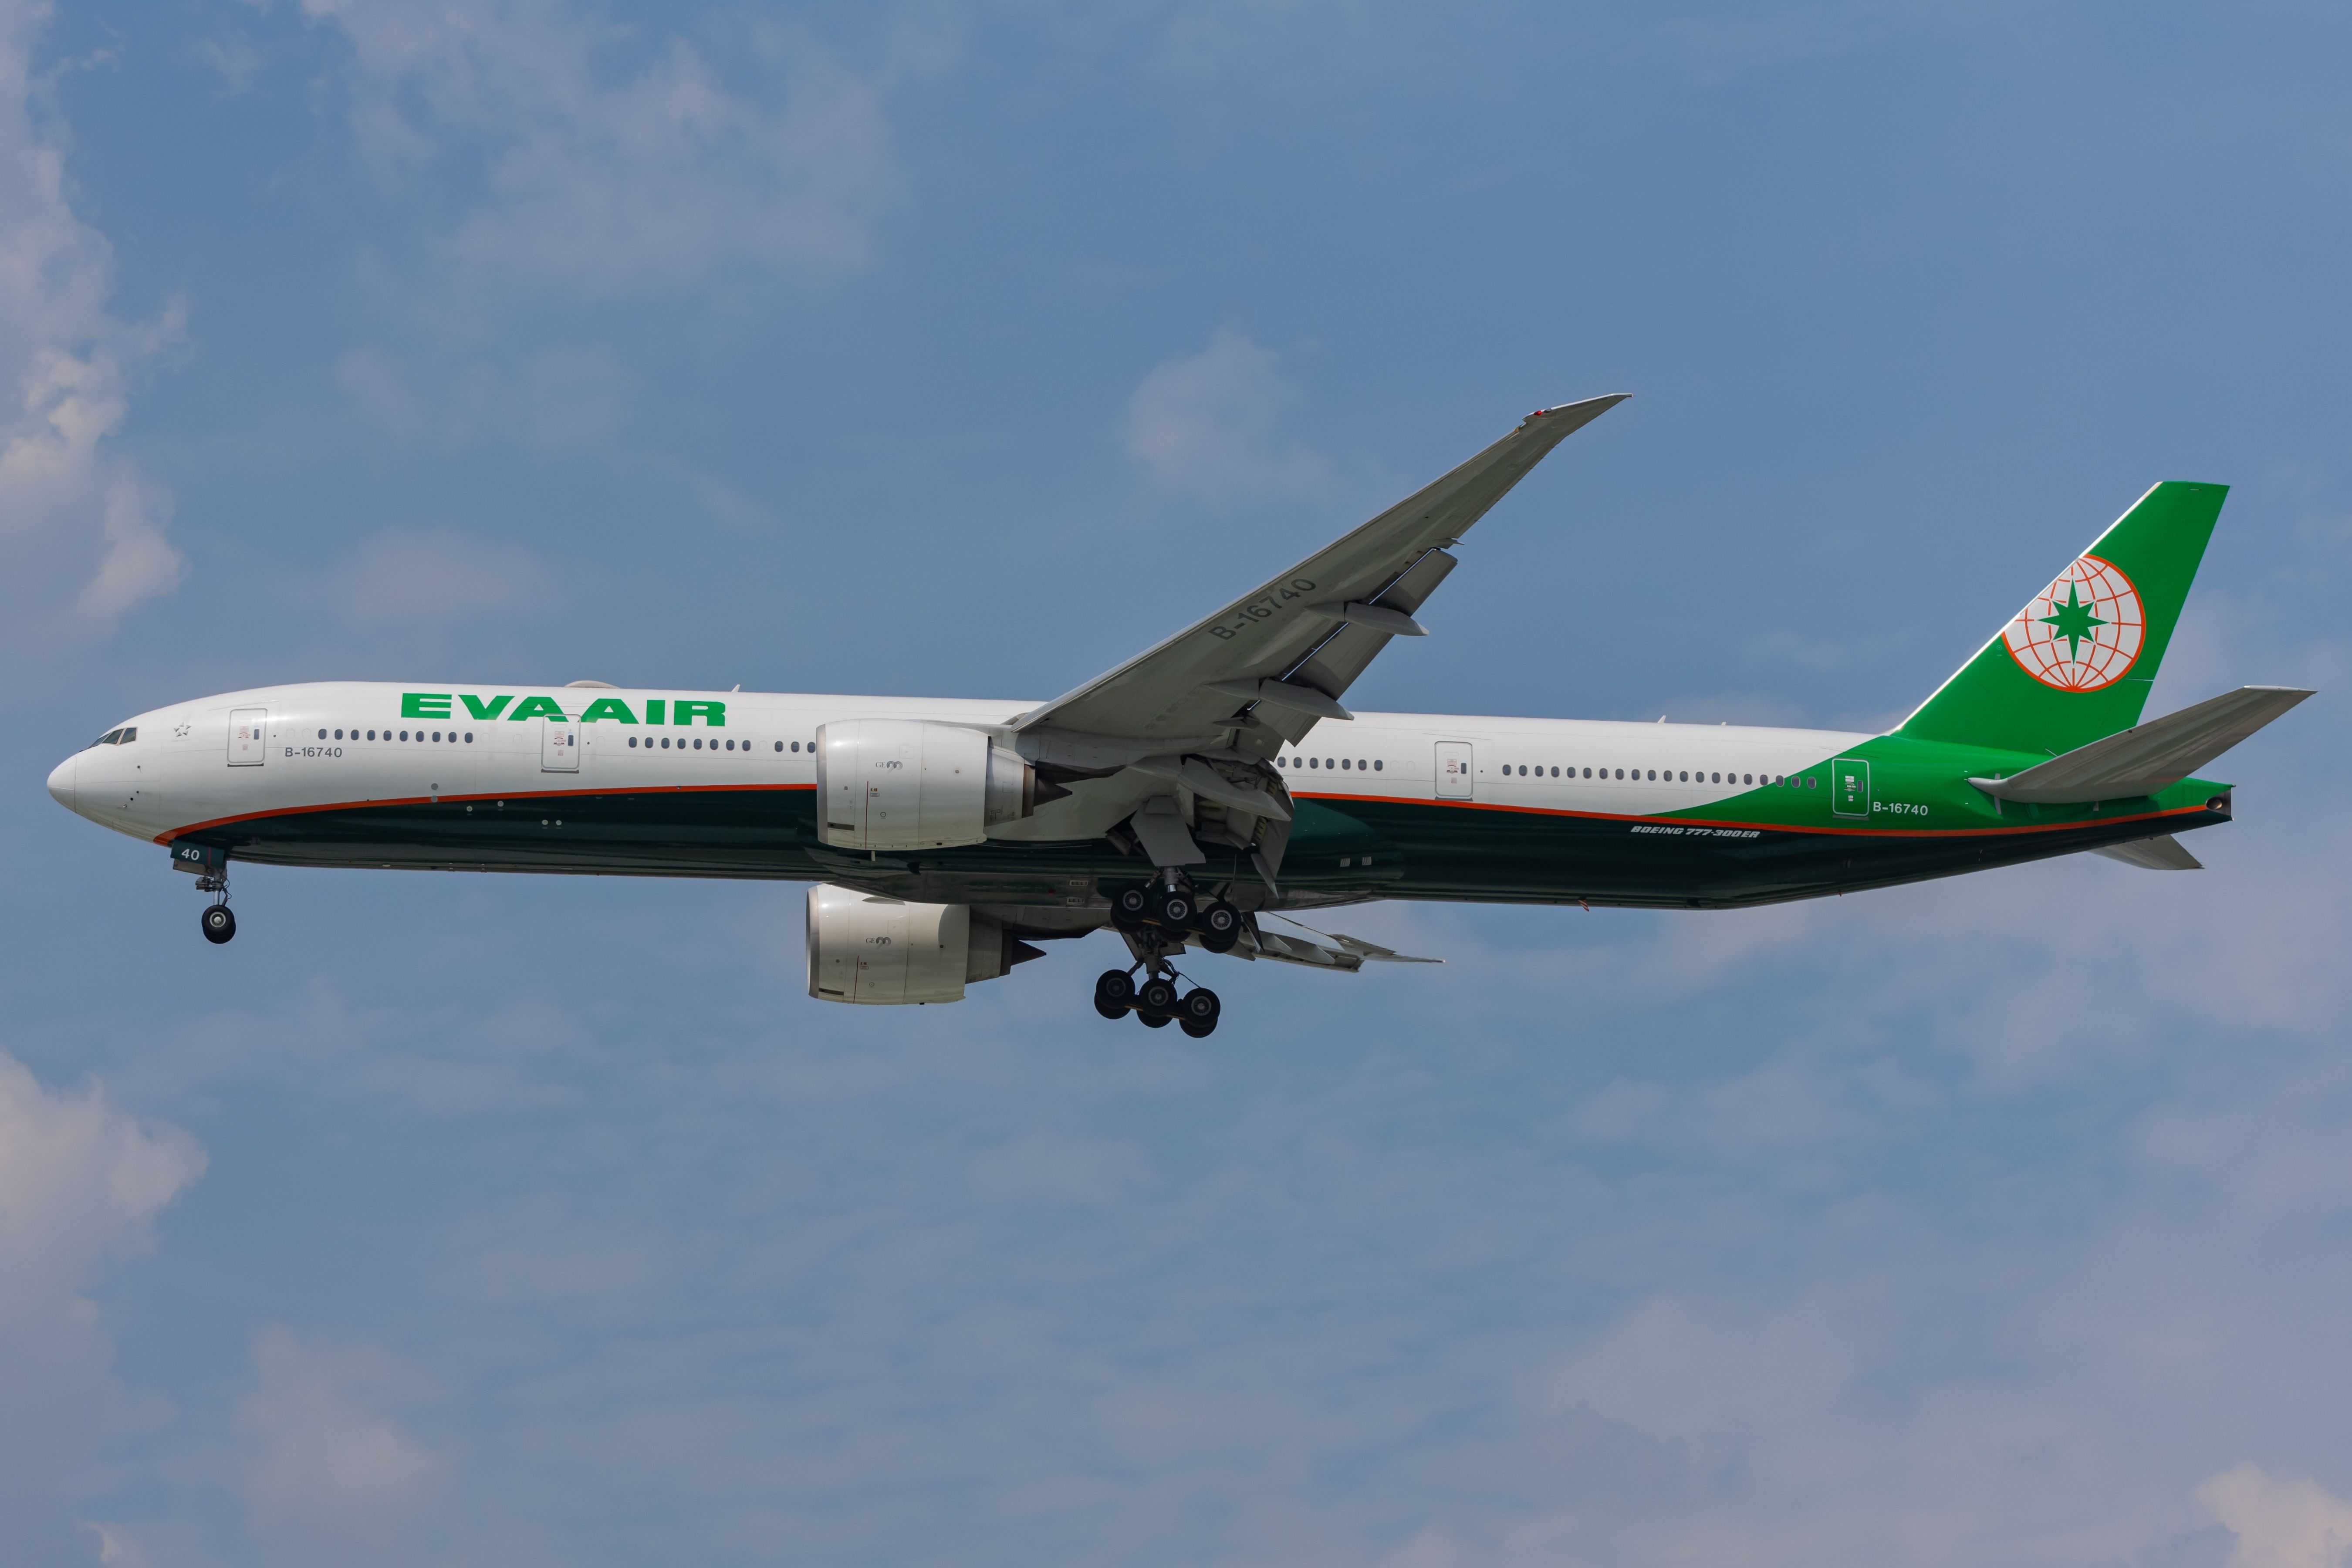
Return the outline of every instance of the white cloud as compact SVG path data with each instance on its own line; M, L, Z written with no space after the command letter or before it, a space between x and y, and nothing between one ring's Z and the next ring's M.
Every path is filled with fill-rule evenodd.
M375 420L396 432L406 433L415 428L419 421L415 399L409 394L398 372L382 354L371 350L354 349L342 355L336 364L336 381Z
M98 1537L100 1568L151 1568L152 1561L140 1542L119 1525L92 1522L84 1527Z
M87 1484L89 1467L100 1444L151 1423L154 1415L116 1383L96 1303L81 1294L107 1265L150 1247L153 1217L202 1173L205 1158L194 1139L176 1128L147 1125L119 1109L97 1086L65 1094L46 1091L22 1064L0 1051L0 1517L24 1518L58 1508Z
M75 1293L101 1261L145 1249L152 1217L203 1172L205 1158L193 1139L174 1127L149 1128L113 1106L96 1086L71 1095L50 1095L14 1058L0 1052L0 1332L61 1321L86 1323L89 1313Z
M365 347L346 352L336 363L336 381L374 422L399 435L425 434L457 443L486 435L516 437L542 447L575 447L604 438L619 425L629 398L629 379L609 352L595 346L549 351L529 357L511 369L479 363L446 375L443 385L427 395L412 390L409 376L385 354Z
M165 537L173 499L110 445L129 413L129 384L139 365L181 338L184 316L176 302L150 324L126 324L106 310L113 281L110 249L103 237L75 217L66 184L62 146L53 121L36 125L29 54L49 15L47 6L22 6L0 21L0 614L25 642L68 633L107 634L128 609L174 588L185 574L185 562Z
M2352 1504L2310 1480L2273 1478L2252 1463L2243 1463L2207 1479L2197 1489L2196 1499L2238 1538L2230 1558L2230 1568L2342 1568L2352 1560Z
M373 0L303 0L306 13L343 29L361 69L352 118L363 143L387 168L414 170L446 152L481 159L489 198L451 237L454 253L469 261L524 274L562 278L593 289L688 281L724 263L843 265L864 257L869 223L889 187L886 127L872 87L809 54L758 41L740 58L782 57L788 86L780 110L732 92L690 43L674 37L648 54L627 79L610 82L597 62L626 37L544 0L397 5Z
M269 1328L254 1348L258 1387L239 1403L236 1423L254 1445L246 1474L247 1497L257 1516L270 1523L331 1524L378 1517L417 1500L443 1466L439 1458L409 1436L395 1421L370 1407L394 1380L386 1359L367 1350L331 1351L305 1347L283 1328Z
M446 626L470 617L511 609L529 610L554 592L549 574L534 557L519 547L490 543L451 532L389 531L366 541L351 558L329 574L319 588L339 622L367 630Z
M1322 485L1328 471L1321 458L1297 447L1279 445L1275 433L1278 416L1297 395L1278 371L1276 356L1239 333L1221 328L1200 354L1162 363L1146 376L1130 400L1125 443L1130 454L1145 462L1160 482L1219 499L1265 493L1298 495Z
M1101 1204L1116 1202L1149 1178L1149 1169L1139 1150L1131 1143L1043 1132L1028 1134L978 1154L971 1164L973 1188L984 1196L1000 1201Z
M1666 1091L1658 1084L1632 1081L1620 1077L1579 1108L1571 1121L1576 1131L1586 1137L1601 1140L1618 1140L1633 1137L1648 1130L1667 1107Z

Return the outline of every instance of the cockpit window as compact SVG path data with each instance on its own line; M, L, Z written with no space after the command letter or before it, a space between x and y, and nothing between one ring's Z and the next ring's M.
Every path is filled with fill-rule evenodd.
M107 732L91 743L93 746L116 744L121 739L123 732L120 728Z
M136 740L138 732L136 727L126 727L121 731L116 744L129 744Z

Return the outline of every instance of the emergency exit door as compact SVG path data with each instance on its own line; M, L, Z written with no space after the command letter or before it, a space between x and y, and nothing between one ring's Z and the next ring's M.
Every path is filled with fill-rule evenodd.
M1832 764L1832 810L1836 816L1868 817L1872 809L1869 763L1865 758L1836 758Z
M1435 749L1436 795L1440 799L1472 799L1475 793L1474 749L1470 742L1436 742Z
M580 765L581 726L574 721L543 719L540 721L541 726L542 772L578 772Z

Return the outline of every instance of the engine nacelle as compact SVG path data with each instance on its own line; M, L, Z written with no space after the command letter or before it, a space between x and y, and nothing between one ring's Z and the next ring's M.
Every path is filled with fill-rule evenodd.
M806 943L809 994L821 1000L874 1005L961 1001L967 984L1000 977L1016 963L1043 954L1010 935L1000 923L961 904L912 903L866 894L828 884L810 888L806 906Z
M914 850L984 843L989 826L1031 816L1039 803L1040 786L1034 767L977 730L940 722L868 719L827 723L817 730L818 837L828 846L856 850ZM1064 793L1048 784L1045 799Z

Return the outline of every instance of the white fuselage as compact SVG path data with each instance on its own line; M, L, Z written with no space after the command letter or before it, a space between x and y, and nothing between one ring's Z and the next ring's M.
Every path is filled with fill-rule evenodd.
M879 718L929 720L984 730L1011 743L1010 722L1035 705L1018 701L636 689L328 682L260 688L164 706L124 721L135 740L86 748L57 767L48 788L68 808L111 829L157 842L247 819L373 803L508 800L679 789L814 787L816 731L829 721ZM1305 796L1472 800L1520 807L1645 817L1688 808L1813 764L1869 738L1856 733L1791 729L1361 712L1350 722L1327 721L1277 759L1293 794ZM1055 837L1054 816L1045 812L992 835L1010 841ZM1445 779L1447 757L1467 772Z

